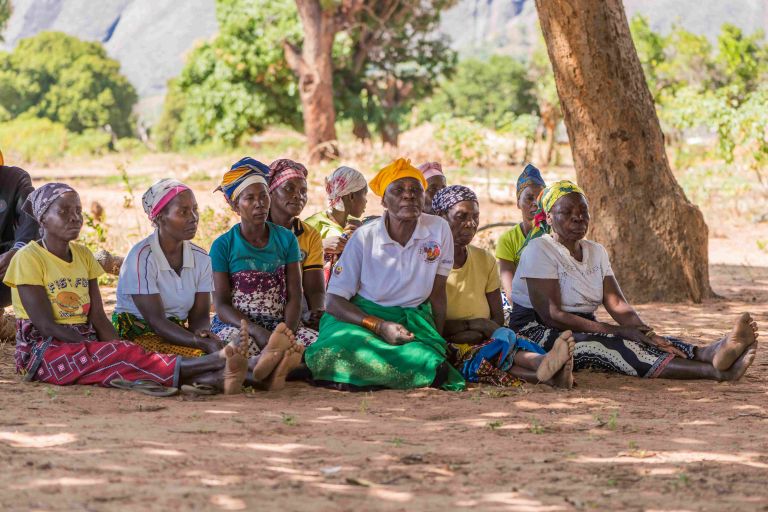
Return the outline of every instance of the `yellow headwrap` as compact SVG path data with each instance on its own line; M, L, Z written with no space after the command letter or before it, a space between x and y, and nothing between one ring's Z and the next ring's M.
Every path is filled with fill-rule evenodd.
M412 178L416 179L421 183L423 188L426 189L427 184L421 171L412 165L409 159L400 158L378 171L375 177L369 182L369 186L372 192L378 196L383 197L386 189L393 181L404 178Z

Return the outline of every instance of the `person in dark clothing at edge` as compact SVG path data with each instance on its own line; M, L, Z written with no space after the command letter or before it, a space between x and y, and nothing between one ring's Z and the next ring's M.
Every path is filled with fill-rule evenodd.
M0 150L0 309L11 305L11 290L2 281L13 255L30 241L39 238L39 225L29 213L25 212L23 207L28 195L34 190L30 176L27 172L18 167L6 166Z

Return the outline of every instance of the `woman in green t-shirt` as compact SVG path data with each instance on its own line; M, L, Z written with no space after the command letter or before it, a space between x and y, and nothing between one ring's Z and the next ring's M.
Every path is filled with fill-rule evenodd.
M520 259L520 254L526 237L532 228L534 219L537 209L536 201L539 195L546 185L538 169L529 163L518 178L516 187L517 205L522 213L523 221L503 234L498 241L495 255L499 262L502 285L505 295L506 302L505 306L512 304L511 295L512 283L516 269Z
M367 196L368 188L366 180L362 173L350 167L343 166L336 169L331 175L326 178L325 183L329 207L324 211L318 212L304 221L319 232L323 240L324 264L324 273L326 286L330 277L330 270L332 266L342 253L347 241L356 228L360 226L359 218L363 216L367 203Z

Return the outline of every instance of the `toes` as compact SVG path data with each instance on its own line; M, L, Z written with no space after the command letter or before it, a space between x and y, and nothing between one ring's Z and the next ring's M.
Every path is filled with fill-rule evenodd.
M566 330L561 333L560 337L566 339L572 338L572 334L573 334L571 330Z
M290 336L292 333L291 331L285 323L281 322L275 327L274 332L286 335L286 336Z

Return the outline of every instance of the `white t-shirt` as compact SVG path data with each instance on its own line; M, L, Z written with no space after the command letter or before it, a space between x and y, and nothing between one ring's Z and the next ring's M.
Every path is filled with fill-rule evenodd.
M214 290L210 256L206 251L188 241L183 241L183 264L180 276L171 268L161 248L155 230L151 235L134 246L126 257L121 267L116 295L115 313L130 313L138 317L143 318L130 295L146 295L159 294L163 304L165 316L186 320L194 302L196 293L210 293Z
M558 279L561 293L561 307L564 312L593 313L603 302L603 281L605 277L614 275L605 248L596 242L585 240L580 240L583 256L581 263L572 257L567 248L557 242L549 235L531 240L522 253L513 281L512 290L512 302L531 309L532 307L525 278Z
M341 256L333 269L327 292L349 299L357 294L382 306L417 307L428 299L431 293L436 275L448 276L453 266L454 253L453 240L449 224L443 219L434 215L422 214L411 238L404 247L392 240L387 231L383 217L358 228L347 243Z

